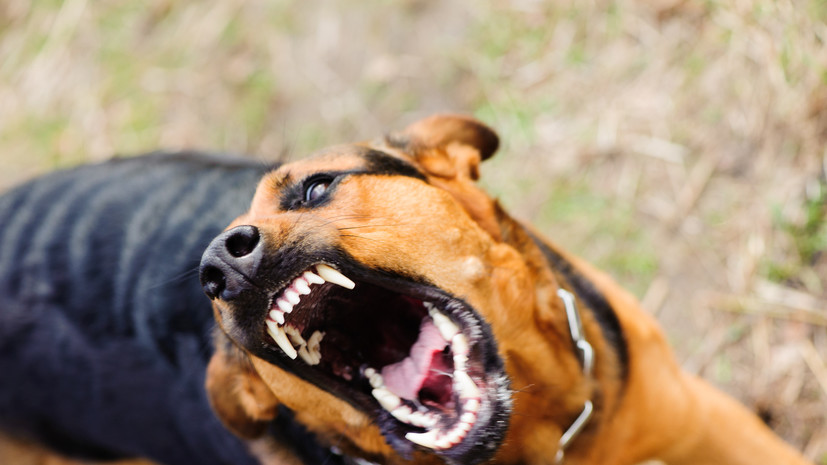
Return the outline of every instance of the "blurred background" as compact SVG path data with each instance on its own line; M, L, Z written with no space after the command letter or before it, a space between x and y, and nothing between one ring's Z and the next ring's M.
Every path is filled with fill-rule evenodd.
M558 243L597 264L642 299L644 307L661 321L684 367L707 378L760 413L778 433L816 462L827 465L827 90L827 3L823 0L653 0L649 1L525 0L292 1L272 0L197 2L95 0L1 0L0 5L0 190L60 167L159 149L193 148L246 154L264 160L299 157L330 144L371 138L437 111L472 113L495 128L503 138L501 152L482 167L483 183L515 216L533 223Z

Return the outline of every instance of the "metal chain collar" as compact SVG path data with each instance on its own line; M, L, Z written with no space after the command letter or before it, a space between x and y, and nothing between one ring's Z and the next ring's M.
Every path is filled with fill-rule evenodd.
M571 335L576 347L579 351L578 355L583 367L583 372L586 377L591 377L593 372L594 350L585 337L580 316L577 309L574 294L561 288L557 290L557 294L563 301L569 325ZM564 451L575 437L581 432L591 416L593 411L593 404L591 400L586 400L582 411L560 438L555 459L557 464L562 464L564 457Z

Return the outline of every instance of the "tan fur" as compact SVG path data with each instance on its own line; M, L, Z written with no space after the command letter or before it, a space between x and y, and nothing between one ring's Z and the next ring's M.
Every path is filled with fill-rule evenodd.
M649 459L662 459L674 464L796 464L807 463L741 406L702 381L681 372L656 322L641 309L635 299L602 273L551 245L598 288L615 309L627 342L629 358L628 381L624 384L619 375L619 360L591 312L583 312L583 325L597 357L593 377L585 377L572 347L564 310L556 292L563 278L549 264L529 235L475 184L479 162L497 150L496 134L480 123L467 117L441 115L417 122L400 134L409 144L379 142L330 148L313 158L283 166L263 179L248 212L231 225L256 225L268 243L310 251L320 247L339 246L364 265L427 278L442 289L469 302L490 324L512 383L514 408L507 437L493 459L498 463L553 463L560 435L578 415L586 399L596 399L597 409L588 428L566 451L566 464L632 464ZM238 369L225 365L235 360L218 352L209 372L208 388L219 413L234 431L248 432L274 412L275 401L295 410L298 419L322 439L351 453L386 463L405 463L385 442L370 417L327 392L247 353L254 370ZM312 211L280 211L277 195L288 179L299 179L320 169L354 170L362 163L356 148L370 146L411 162L427 176L428 183L402 176L363 176L344 179L337 188L336 201ZM218 300L215 305L218 323L226 330L234 327L233 308ZM438 457L423 452L415 456L416 463L441 463ZM252 378L239 386L238 376ZM342 230L359 231L355 234L341 234Z

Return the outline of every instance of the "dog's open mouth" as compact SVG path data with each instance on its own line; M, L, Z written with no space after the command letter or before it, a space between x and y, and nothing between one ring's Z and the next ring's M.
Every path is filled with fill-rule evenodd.
M269 310L263 318L269 350L285 354L294 361L286 361L279 353L280 365L347 401L373 416L386 438L402 455L410 455L412 443L455 460L484 460L497 448L504 434L510 409L508 381L487 324L465 303L432 286L361 269L346 271L348 276L325 264L316 264L308 268L271 296Z

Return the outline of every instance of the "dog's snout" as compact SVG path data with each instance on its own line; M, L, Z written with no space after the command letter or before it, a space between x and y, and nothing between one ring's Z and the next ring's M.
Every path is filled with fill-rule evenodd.
M263 254L259 231L255 226L243 225L226 231L215 238L209 245L202 256L199 270L202 287L204 291L210 299L221 298L226 301L233 300L243 291L253 287L252 282Z

